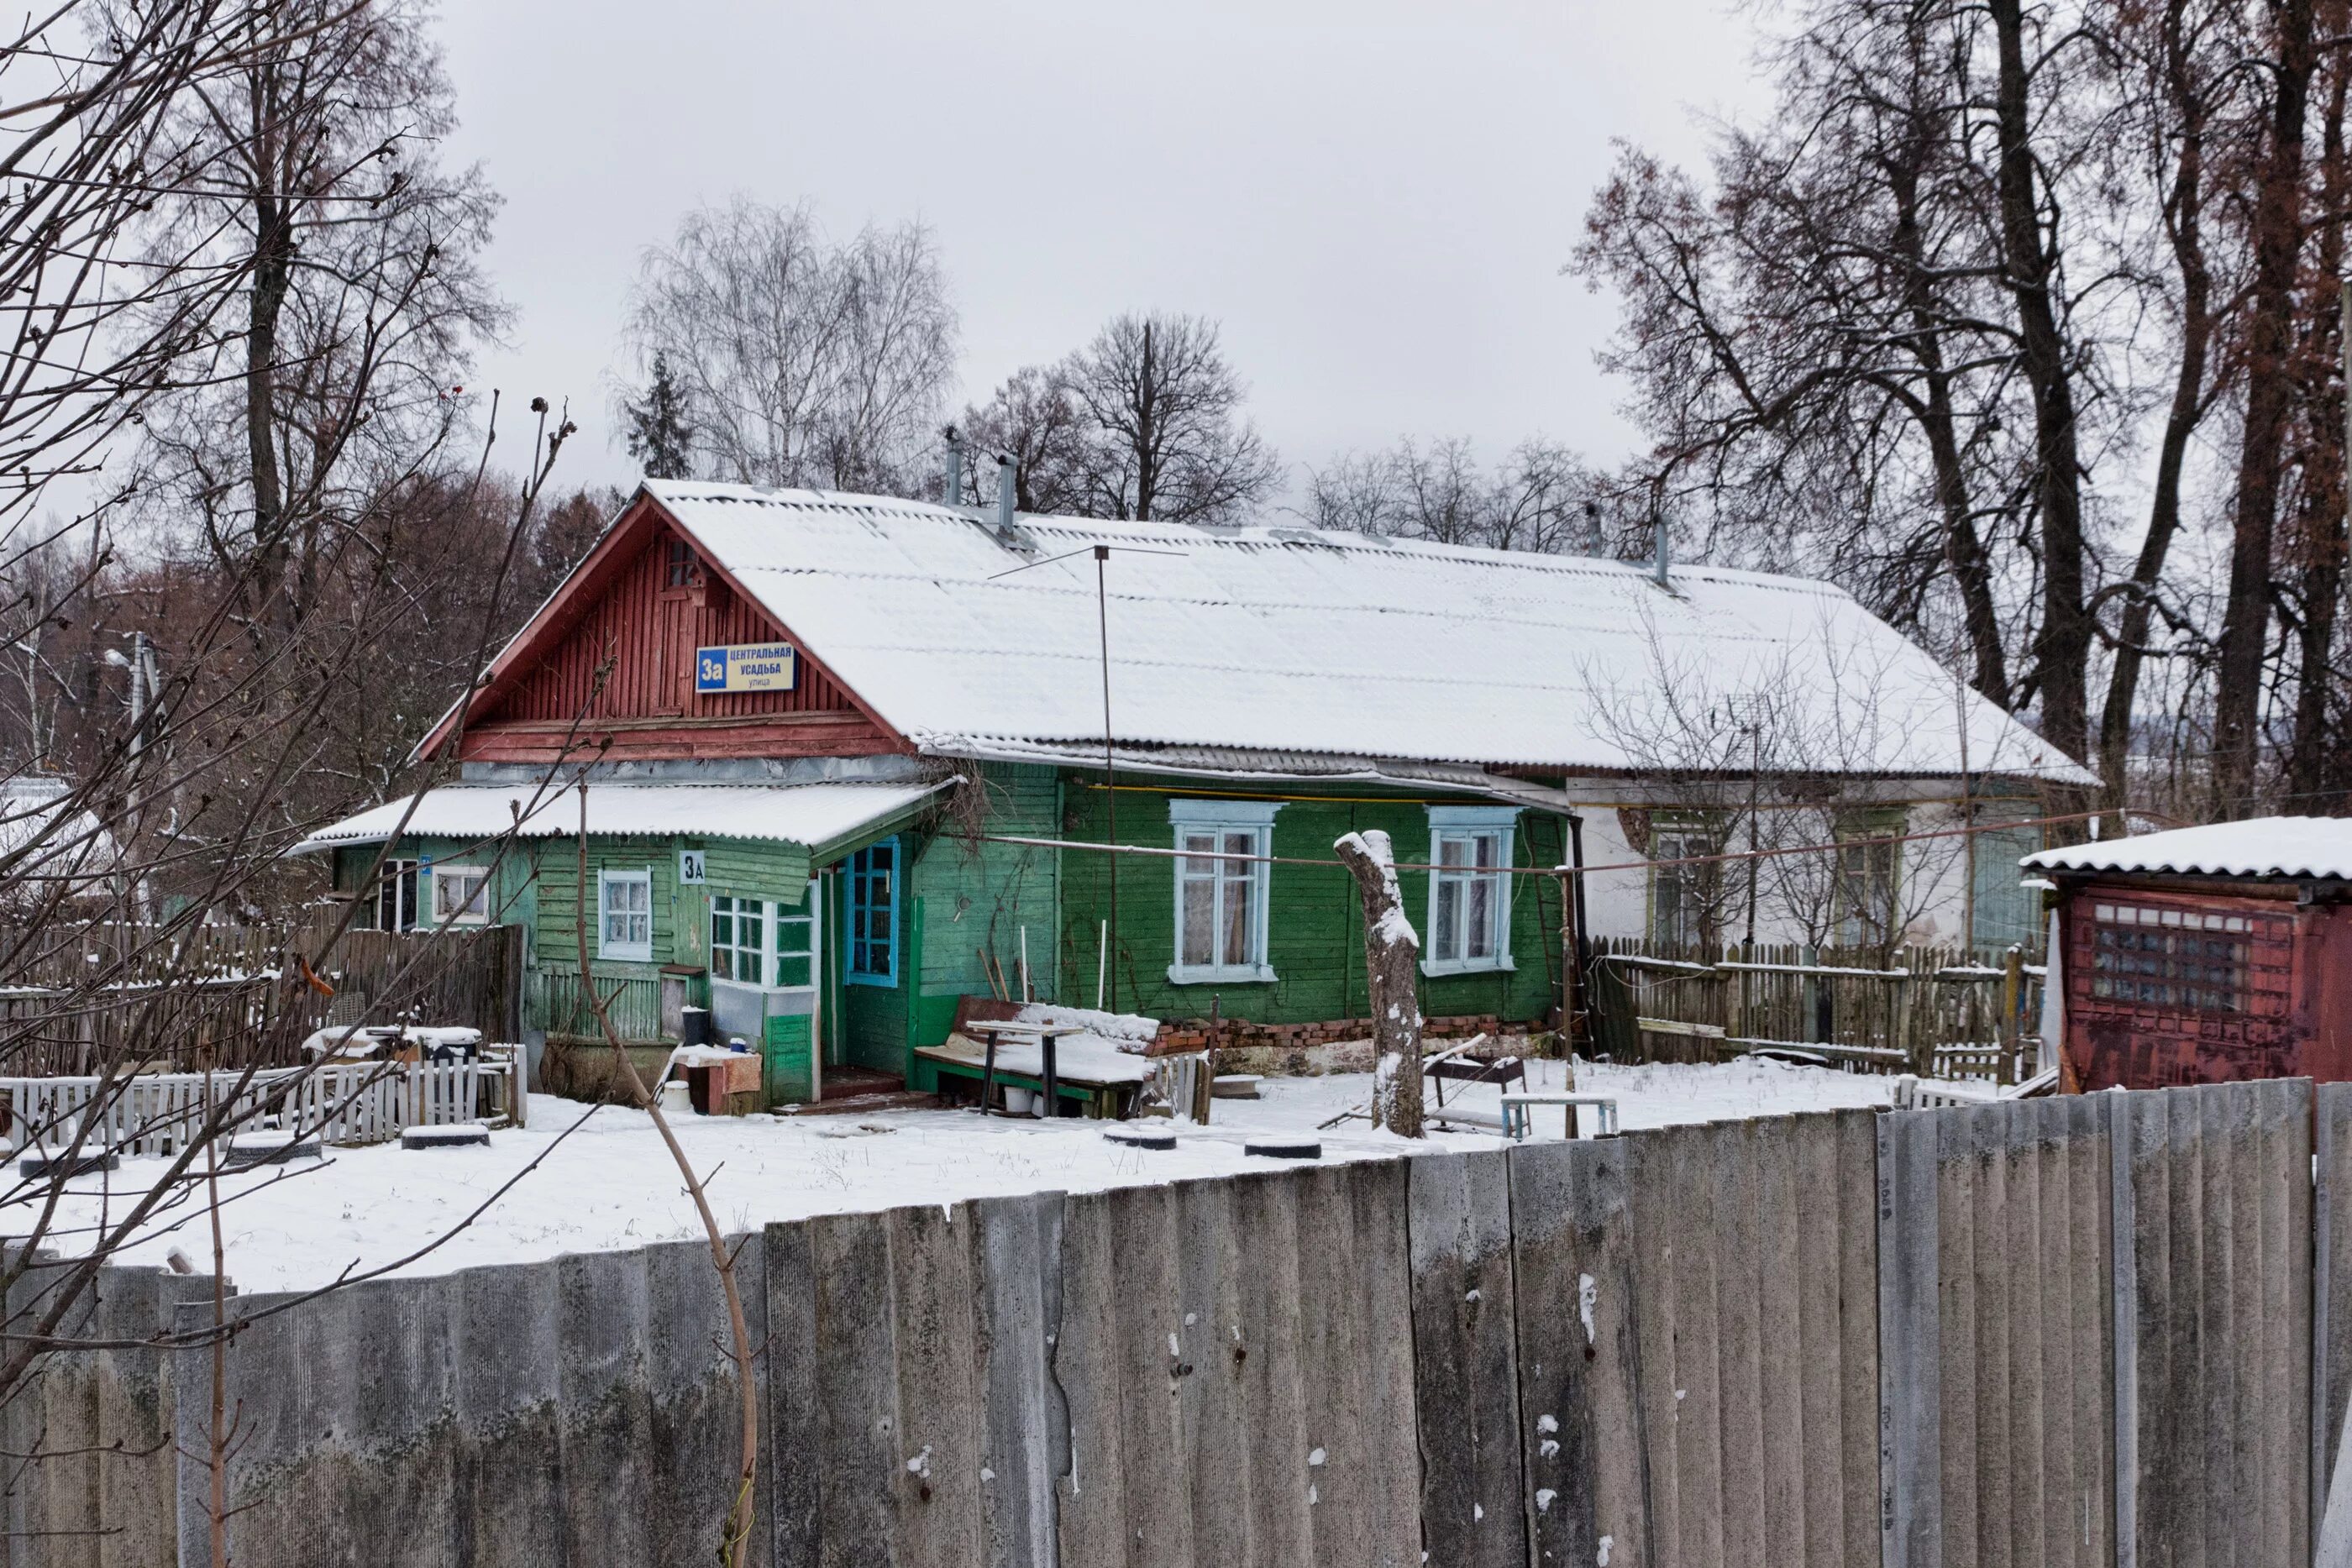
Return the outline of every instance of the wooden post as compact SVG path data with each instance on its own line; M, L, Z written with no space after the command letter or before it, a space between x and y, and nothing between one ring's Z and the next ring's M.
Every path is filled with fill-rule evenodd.
M1562 871L1556 878L1561 901L1561 1001L1559 1030L1562 1059L1572 1060L1577 1035L1577 1020L1583 1008L1580 967L1578 961L1578 931L1572 880L1570 873Z
M2000 1028L2001 1052L2001 1082L2015 1082L2015 1064L2021 1047L2021 1010L2023 989L2022 954L2019 945L2011 944L2004 954Z
M1361 897L1376 1066L1373 1106L1375 1122L1405 1137L1423 1136L1422 1098L1422 1017L1417 992L1420 940L1403 910L1391 842L1385 831L1371 830L1346 834L1335 842L1335 852L1355 878Z

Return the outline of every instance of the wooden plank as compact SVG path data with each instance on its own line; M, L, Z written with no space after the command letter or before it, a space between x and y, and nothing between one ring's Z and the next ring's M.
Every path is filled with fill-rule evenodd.
M1938 1568L1943 1562L1942 1515L1940 1291L1937 1113L1894 1111L1877 1119L1877 1206L1879 1392L1882 1560L1886 1568Z
M1230 1359L1244 1419L1251 1482L1250 1562L1270 1568L1292 1568L1313 1561L1318 1467L1309 1461L1320 1452L1328 1466L1328 1449L1307 1437L1300 1349L1302 1304L1297 1262L1301 1243L1297 1207L1300 1172L1281 1170L1233 1178L1234 1220L1238 1235L1249 1238L1249 1262L1237 1270L1238 1333L1218 1347Z
M898 1427L898 1386L888 1221L882 1214L818 1216L808 1222L811 1270L814 1283L814 1343L820 1455L818 1563L825 1568L863 1568L866 1564L895 1561L899 1480L903 1474Z
M1170 1381L1164 1362L1131 1376L1122 1364L1122 1335L1148 1334L1156 1313L1150 1301L1121 1299L1113 1260L1111 1194L1089 1194L1063 1199L1057 1289L1059 1310L1050 1352L1052 1380L1060 1400L1066 1447L1055 1469L1055 1514L1059 1562L1122 1563L1126 1561L1127 1544L1123 1458L1125 1391L1135 1390L1139 1423L1156 1406L1163 1410L1172 1403L1164 1392Z
M1809 1118L1784 1117L1751 1123L1747 1153L1753 1165L1756 1298L1754 1306L1756 1418L1763 1554L1771 1561L1805 1562L1808 1537L1807 1454L1820 1429L1809 1427L1805 1385L1808 1379L1827 1373L1822 1381L1834 1389L1834 1364L1816 1367L1804 1354L1809 1334L1805 1282L1801 1277L1800 1207L1811 1195L1801 1191L1799 1173Z
M1411 1161L1358 1162L1344 1167L1349 1194L1358 1270L1357 1299L1363 1314L1362 1389L1370 1488L1372 1568L1416 1568L1423 1562L1418 1486L1402 1485L1403 1478L1417 1478L1421 1470L1414 1377L1409 1217Z
M1295 1283L1299 1307L1297 1349L1303 1440L1307 1445L1302 1473L1312 1537L1311 1552L1300 1561L1345 1568L1375 1559L1373 1497L1388 1480L1370 1469L1363 1397L1370 1350L1364 1340L1360 1295L1367 1283L1357 1257L1353 1206L1343 1166L1314 1166L1297 1172L1292 1183L1297 1254Z
M983 1465L979 1415L983 1393L975 1381L979 1354L969 1206L945 1210L930 1206L893 1209L887 1216L897 1410L896 1563L907 1568L966 1568L983 1558L979 1473Z
M1246 1564L1255 1562L1252 1527L1256 1513L1253 1493L1260 1480L1252 1469L1242 1368L1231 1351L1243 1343L1242 1258L1231 1182L1202 1179L1177 1185L1181 1324L1171 1336L1171 1352L1179 1355L1191 1494L1192 1563Z
M1591 1384L1599 1375L1598 1312L1601 1281L1591 1270L1602 1227L1584 1225L1579 1169L1593 1164L1577 1151L1599 1146L1562 1142L1520 1145L1509 1154L1522 1459L1531 1502L1528 1525L1535 1561L1540 1564L1591 1562L1597 1554L1604 1508L1622 1505L1622 1495L1602 1501L1605 1448ZM1627 1552L1612 1562L1645 1560L1629 1539Z
M1775 1121L1719 1124L1709 1129L1717 1222L1714 1259L1717 1288L1717 1360L1716 1448L1723 1484L1723 1553L1728 1564L1770 1559L1770 1451L1766 1439L1772 1414L1764 1377L1762 1335L1763 1277L1769 1266L1763 1253L1763 1169L1772 1162L1765 1145Z
M2352 1465L2345 1461L2346 1411L2352 1406L2352 1083L2326 1083L2315 1088L2315 1278L2313 1298L2315 1362L2313 1382L2312 1491L2315 1542L2352 1553Z
M1415 1391L1423 1451L1423 1523L1431 1561L1473 1567L1523 1568L1528 1550L1520 1453L1507 1154L1496 1151L1415 1158L1409 1177Z
M1134 1568L1181 1568L1197 1562L1193 1507L1199 1373L1189 1346L1206 1340L1198 1324L1185 1324L1184 1201L1181 1188L1162 1186L1117 1190L1108 1197L1118 1371L1124 1387L1139 1392L1124 1402L1116 1444L1101 1448L1081 1445L1074 1429L1071 1488L1083 1487L1089 1458L1118 1454L1123 1513L1121 1542ZM1065 1562L1117 1561L1073 1555L1066 1546L1077 1537L1066 1535Z

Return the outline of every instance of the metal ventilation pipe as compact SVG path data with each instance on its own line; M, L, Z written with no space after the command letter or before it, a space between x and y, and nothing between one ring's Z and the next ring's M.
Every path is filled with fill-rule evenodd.
M960 505L963 451L962 439L954 425L948 425L944 431L946 450L941 503L949 507Z
M1013 532L1016 514L1014 465L1009 455L998 454L997 507L999 529L1009 536Z
M1669 532L1665 518L1661 515L1654 518L1654 528L1655 546L1654 579L1663 587L1670 587L1670 551Z

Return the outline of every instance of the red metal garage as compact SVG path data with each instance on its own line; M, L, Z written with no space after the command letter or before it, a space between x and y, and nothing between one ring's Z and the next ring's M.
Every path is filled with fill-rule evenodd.
M2042 852L2021 863L2052 879L2058 890L2057 990L2063 1000L2063 1068L2067 1089L2143 1088L2284 1076L2352 1080L2352 819L2271 818L2178 830Z

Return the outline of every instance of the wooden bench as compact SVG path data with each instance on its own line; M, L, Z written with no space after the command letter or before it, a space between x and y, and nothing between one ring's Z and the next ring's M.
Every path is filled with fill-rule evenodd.
M1600 1113L1600 1136L1615 1135L1619 1130L1617 1102L1613 1097L1560 1092L1540 1092L1507 1093L1501 1095L1504 1134L1516 1141L1524 1141L1531 1132L1531 1108L1540 1105L1563 1107L1566 1136L1573 1141L1578 1132L1578 1108L1591 1106Z

